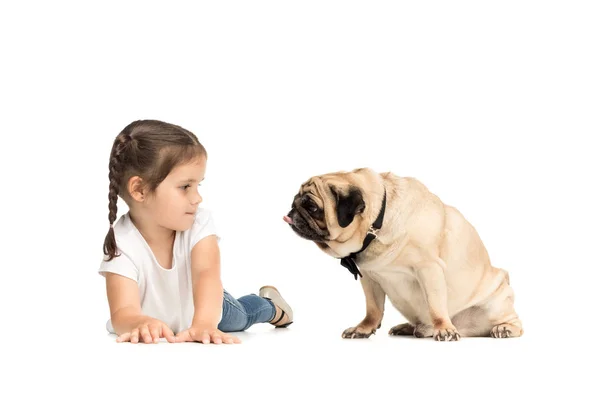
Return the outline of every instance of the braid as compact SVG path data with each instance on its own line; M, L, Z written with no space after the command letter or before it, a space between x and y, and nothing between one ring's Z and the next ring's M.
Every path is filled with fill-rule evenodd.
M109 230L105 238L104 245L104 254L108 256L107 262L118 256L117 252L117 248L113 225L117 215L117 206L119 191L123 174L122 156L127 146L131 141L131 138L126 132L116 138L112 149L109 164L109 193L108 197L109 201L109 213L108 217L110 225Z

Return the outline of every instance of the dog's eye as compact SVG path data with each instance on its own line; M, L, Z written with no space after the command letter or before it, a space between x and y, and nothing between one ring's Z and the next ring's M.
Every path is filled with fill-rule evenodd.
M316 203L308 196L304 196L302 200L302 204L303 208L309 212L310 214L314 214L318 212L320 210L319 209Z

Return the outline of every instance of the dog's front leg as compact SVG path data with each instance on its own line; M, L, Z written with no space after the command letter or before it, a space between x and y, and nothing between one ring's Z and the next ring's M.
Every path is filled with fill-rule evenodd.
M385 294L383 290L378 283L373 280L368 274L364 273L361 279L361 283L366 299L366 316L357 326L346 329L341 336L344 338L367 338L377 330L380 327L384 312Z
M456 341L460 339L460 335L450 319L447 304L447 285L443 268L444 268L443 260L434 261L419 263L414 269L418 280L428 305L430 315L434 330L433 336L436 341Z

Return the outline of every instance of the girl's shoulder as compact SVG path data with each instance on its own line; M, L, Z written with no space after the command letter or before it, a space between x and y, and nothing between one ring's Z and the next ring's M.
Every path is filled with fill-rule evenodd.
M119 253L123 253L132 260L137 263L141 258L145 258L150 249L144 238L132 221L128 213L121 216L114 225L114 232L117 248Z
M119 247L119 241L122 244L128 244L131 242L138 242L142 237L133 223L130 218L129 213L125 213L118 219L114 226L114 230L115 238L117 242L117 246Z
M144 262L143 257L147 257L143 242L143 237L139 233L131 221L128 213L121 216L113 226L118 252L118 256L109 261L104 256L98 272L105 277L105 273L110 272L127 277L137 282L140 277L140 267Z
M187 238L191 249L200 240L210 235L215 235L219 241L220 239L211 209L199 207L196 213L194 222L191 228L183 234L188 237Z

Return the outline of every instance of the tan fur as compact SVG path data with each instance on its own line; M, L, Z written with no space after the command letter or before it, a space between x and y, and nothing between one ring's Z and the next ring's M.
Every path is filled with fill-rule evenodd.
M462 336L514 337L523 334L522 326L513 306L514 295L506 271L492 266L486 249L475 229L456 208L446 205L415 178L400 177L390 173L379 174L367 168L346 172L338 172L313 177L302 185L299 195L309 195L324 211L324 221L309 221L310 225L322 229L326 226L329 232L328 239L317 243L320 249L332 257L341 258L360 249L368 230L380 211L385 186L387 200L384 222L377 238L356 259L363 277L361 282L366 298L367 312L365 318L356 326L345 330L342 337L367 337L379 327L382 319L385 295L409 323L391 328L390 334L413 334L418 337L432 336L438 340L457 340ZM336 215L336 202L330 186L340 193L347 193L350 187L360 188L366 207L345 229L339 226Z

